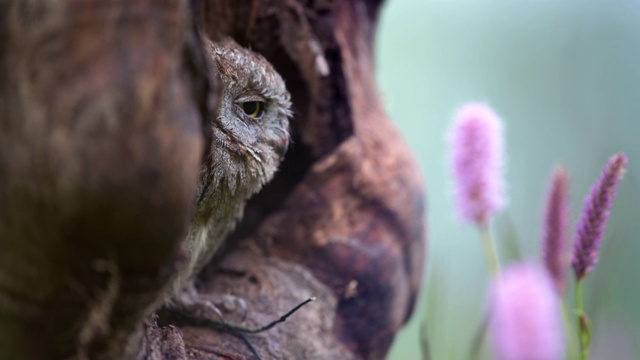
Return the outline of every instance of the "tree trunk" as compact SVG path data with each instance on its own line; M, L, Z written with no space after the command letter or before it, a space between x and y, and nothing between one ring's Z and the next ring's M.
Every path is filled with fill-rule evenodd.
M259 358L314 359L384 359L397 331L411 315L421 283L425 251L424 194L418 168L406 145L385 114L379 100L374 78L373 45L380 0L248 0L170 1L132 0L0 1L0 320L0 358L109 357L111 345L133 346L137 359L248 359ZM253 329L270 322L312 295L318 298L272 329L252 335L202 326L165 312L148 317L148 288L162 288L170 271L181 263L179 245L188 217L207 133L202 124L216 104L216 85L202 59L201 32L215 40L227 36L265 56L285 79L293 100L293 144L275 179L249 202L242 222L226 243L226 250L201 274L199 291L214 296L233 295L245 301L247 307L223 307L225 321ZM116 339L108 324L139 325L146 317L144 339Z

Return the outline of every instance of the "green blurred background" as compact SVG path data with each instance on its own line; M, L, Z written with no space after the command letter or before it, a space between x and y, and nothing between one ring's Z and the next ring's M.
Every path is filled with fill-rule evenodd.
M433 359L467 359L472 337L482 317L489 282L478 235L471 226L462 226L456 219L451 195L452 187L446 163L445 134L457 107L468 101L486 101L505 121L507 150L508 209L494 220L494 226L505 263L515 258L515 251L507 251L504 238L516 239L525 258L538 258L541 215L547 183L554 165L564 163L571 174L572 232L586 193L611 154L624 150L629 156L629 169L619 191L603 246L599 264L585 283L586 308L595 326L592 359L640 359L640 93L640 2L504 1L462 1L388 0L382 11L377 41L377 75L384 104L419 159L428 190L429 253L425 285L417 314L396 340L390 359L420 359L419 326L426 321Z

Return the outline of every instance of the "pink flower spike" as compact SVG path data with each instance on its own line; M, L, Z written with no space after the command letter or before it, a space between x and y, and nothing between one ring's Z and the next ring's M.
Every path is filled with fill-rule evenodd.
M598 260L598 254L607 224L610 212L619 184L623 177L628 160L626 155L621 153L611 157L602 172L600 177L592 187L590 193L587 195L577 227L577 231L574 240L574 250L572 260L572 264L577 280L582 280L587 274L593 270Z
M548 270L555 284L558 295L564 292L566 284L566 275L568 264L567 248L568 242L568 223L570 218L569 197L569 181L567 171L562 167L557 167L554 171L548 192L547 199L543 221L542 248L542 255L546 269Z
M495 359L500 360L556 360L561 359L564 353L564 336L560 300L555 291L553 283L547 271L534 263L521 263L509 267L494 281L491 292L489 331Z
M460 218L467 221L473 221L482 226L488 222L490 215L501 210L505 205L503 178L503 137L502 122L490 107L481 103L470 103L461 107L458 111L449 134L450 158L450 165L453 173L455 184L455 196Z

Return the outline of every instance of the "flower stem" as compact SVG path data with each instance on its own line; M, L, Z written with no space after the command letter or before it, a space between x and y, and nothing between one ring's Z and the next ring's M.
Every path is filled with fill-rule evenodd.
M489 324L489 312L487 311L484 315L482 321L479 326L474 335L471 349L469 353L469 360L480 358L481 356L481 349L485 339L487 332Z
M576 342L576 335L574 329L571 324L571 313L568 307L569 305L563 302L562 306L562 310L563 320L567 338L568 358L573 360L578 358L578 353L579 353Z
M491 232L489 225L486 223L482 224L479 224L479 229L481 234L484 251L487 265L492 276L498 276L500 273L500 265L496 245Z
M582 291L582 278L576 282L576 309L578 324L578 333L580 348L580 353L579 360L585 360L588 358L591 338L591 329L590 322L587 315L584 313Z

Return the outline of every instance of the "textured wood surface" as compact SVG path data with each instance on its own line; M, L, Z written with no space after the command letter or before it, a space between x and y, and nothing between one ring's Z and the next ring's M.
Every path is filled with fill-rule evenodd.
M395 335L413 311L422 279L425 251L425 195L417 163L380 105L374 77L373 45L380 0L236 0L148 1L138 0L4 1L0 4L0 249L0 352L36 359L88 354L92 358L113 358L112 348L133 344L129 357L140 359L255 359L244 340L229 332L187 325L169 316L146 316L143 339L120 339L113 329L141 326L150 289L160 288L171 270L180 265L179 243L189 212L207 130L201 126L215 103L215 86L202 62L197 34L198 26L214 40L226 35L264 55L284 78L294 100L293 145L276 177L247 207L244 219L227 243L227 250L200 276L199 291L214 296L235 295L247 305L223 307L225 320L252 328L269 322L312 295L318 299L269 331L245 336L263 359L384 359Z
M269 322L309 296L317 296L318 300L299 311L286 322L267 332L247 336L263 359L384 359L396 333L412 313L421 282L425 255L424 192L419 170L412 155L381 107L374 80L373 41L379 3L370 1L208 1L205 19L213 24L207 28L210 34L228 34L266 56L286 80L293 97L295 116L293 120L294 144L276 180L253 201L235 239L239 244L203 277L201 291L216 296L233 294L247 301L247 312L236 309L225 314L225 320L249 327L255 327ZM254 359L248 348L236 335L203 328L183 327L187 357L195 359Z
M115 0L88 1L19 0L0 2L0 350L4 359L62 358L78 351L89 354L105 345L111 333L140 321L153 296L179 261L177 250L189 215L203 151L203 129L198 100L202 98L202 75L196 73L195 51L188 3L183 1Z

